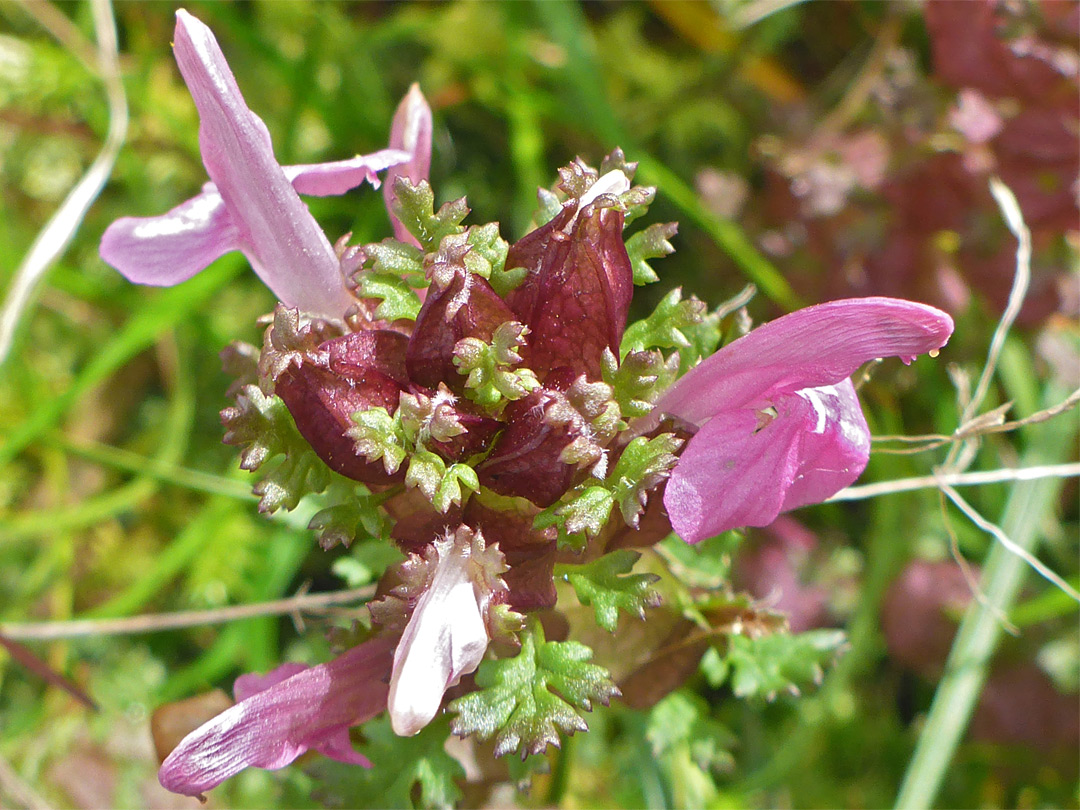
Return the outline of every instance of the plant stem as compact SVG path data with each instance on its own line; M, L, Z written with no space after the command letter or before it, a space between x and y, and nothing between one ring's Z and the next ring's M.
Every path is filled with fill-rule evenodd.
M1029 565L999 543L995 543L984 566L981 587L986 600L973 600L964 617L946 663L944 672L896 801L896 809L912 810L932 806L963 734L966 729L987 676L990 660L1003 632L998 617L1009 613ZM1062 484L1061 478L1046 478L1017 483L1010 494L1001 525L1005 533L1019 546L1030 553L1036 548L1044 519L1053 508ZM1023 466L1061 462L1073 446L1072 439L1061 436L1062 430L1040 429L1022 459Z
M76 619L72 620L0 624L0 633L8 638L26 641L42 641L111 635L126 635L161 632L193 627L229 623L250 618L296 614L305 611L318 610L365 601L374 595L374 585L360 588L316 594L301 594L283 599L210 609L183 611L159 614L147 614L115 619Z

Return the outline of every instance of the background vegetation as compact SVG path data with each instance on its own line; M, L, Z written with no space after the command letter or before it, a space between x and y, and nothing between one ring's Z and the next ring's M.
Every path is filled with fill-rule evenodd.
M660 188L649 222L681 221L676 254L655 264L662 282L638 292L634 312L644 315L677 284L714 305L755 282L754 320L844 294L890 293L939 304L957 317L957 332L940 360L882 366L862 391L875 434L951 434L958 425L1013 282L1015 243L987 189L991 173L1013 188L1034 238L1033 280L980 411L1011 401L1013 421L1059 403L1080 385L1077 348L1076 3L814 3L753 0L727 3L192 3L187 7L214 29L251 107L267 122L281 163L317 162L383 147L396 101L418 80L436 111L433 185L441 201L467 194L476 222L499 220L508 239L526 231L539 187L575 154L595 163L616 144L641 165L639 178ZM116 216L160 213L192 195L206 179L197 150L197 116L170 53L174 3L121 3L115 8L130 127L108 184L22 317L0 379L0 631L11 654L0 659L0 804L31 807L193 807L159 788L148 722L155 708L290 660L325 659L325 627L349 617L345 608L119 635L98 624L84 635L41 641L25 623L205 610L367 585L395 557L373 544L321 552L299 516L262 519L217 420L228 382L216 355L231 339L260 340L256 321L274 302L236 253L179 288L134 288L97 257L97 240ZM514 790L517 771L465 768L461 802L497 806L870 807L934 799L932 770L948 768L936 802L943 806L1076 807L1080 663L1076 601L1029 570L931 488L805 510L773 528L700 548L663 545L657 558L709 583L746 590L789 613L792 629L845 628L850 646L815 687L766 699L771 673L749 673L751 698L710 656L684 686L648 710L614 706L590 715L591 732L566 743L527 793ZM100 150L111 117L96 60L91 5L0 4L0 272L8 289L33 240ZM399 745L379 722L364 731L375 767L370 773L314 763L277 773L249 771L212 793L211 807L391 806L444 801L425 767L441 755L421 740ZM966 488L969 503L1077 586L1077 492L1074 478ZM944 461L968 472L1076 461L1076 407L1052 419L967 441L964 453L874 454L865 482L924 475ZM308 201L328 233L373 242L389 232L379 193ZM951 555L950 542L985 577L974 593L998 607L982 607ZM945 697L930 711L939 682L979 698L973 708ZM91 711L48 673L61 673L98 704ZM941 677L957 620L967 615L950 671ZM965 740L953 750L950 723Z

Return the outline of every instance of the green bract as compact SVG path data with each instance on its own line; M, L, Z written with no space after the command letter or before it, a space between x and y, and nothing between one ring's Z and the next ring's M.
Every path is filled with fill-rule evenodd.
M594 702L606 704L620 693L604 668L587 662L593 655L588 648L577 642L547 642L539 622L533 622L521 635L521 649L517 656L483 663L476 678L480 689L453 702L448 708L457 715L450 726L454 733L462 735L474 733L481 739L495 738L495 756L501 756L521 749L523 759L526 753L540 753L552 745L560 745L560 734L587 730L587 725L578 710L591 710Z

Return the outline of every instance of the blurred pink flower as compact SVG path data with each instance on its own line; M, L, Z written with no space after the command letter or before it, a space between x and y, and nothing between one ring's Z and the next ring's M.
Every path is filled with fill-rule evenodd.
M944 312L922 304L887 298L837 300L798 311L766 324L719 350L677 381L656 403L656 413L676 416L700 426L685 448L667 484L664 501L675 532L687 542L697 542L735 527L768 525L782 512L822 501L854 481L866 466L870 445L870 434L849 376L862 364L878 357L899 356L906 364L921 353L936 350L946 343L953 330L953 320Z
M937 679L941 673L955 634L957 622L971 600L971 590L962 570L954 561L913 560L893 582L883 600L881 614L882 629L890 657L903 666L929 679Z
M812 556L819 545L816 535L792 517L781 515L756 537L756 542L743 544L734 565L733 574L736 586L746 590L754 597L765 601L771 608L786 614L790 631L797 633L828 625L829 619L829 590L824 583L814 580L815 562Z

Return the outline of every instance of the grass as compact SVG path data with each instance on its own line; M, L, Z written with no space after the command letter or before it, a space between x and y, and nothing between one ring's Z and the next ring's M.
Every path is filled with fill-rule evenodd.
M677 254L655 263L662 282L637 292L632 317L644 316L676 284L716 305L752 281L760 291L749 311L757 321L846 290L852 271L821 245L841 245L852 257L874 251L892 211L881 188L849 191L834 234L775 189L789 185L776 166L811 153L817 126L839 108L883 29L898 37L918 91L938 116L956 96L934 73L925 25L917 12L871 4L783 4L747 29L736 29L719 5L695 2L586 4L559 1L509 4L192 3L190 9L214 29L251 107L266 120L282 163L318 161L383 147L395 103L418 80L437 111L432 183L441 201L467 192L475 221L500 220L507 239L526 232L537 185L551 185L556 168L578 153L594 162L617 144L640 163L639 178L660 188L646 223L680 219ZM284 520L261 517L217 419L228 383L216 356L229 340L260 340L256 320L273 302L239 255L228 256L188 282L170 289L133 288L96 256L101 232L115 217L163 212L197 191L206 178L198 156L197 118L170 56L171 7L120 3L115 7L130 127L110 180L19 321L11 354L0 368L0 622L9 623L121 618L267 602L297 594L365 587L383 563L362 546L323 552L312 540L303 515ZM617 705L590 716L591 732L563 749L518 802L528 806L902 807L957 806L1077 806L1076 741L975 741L964 736L986 682L1002 661L1047 661L1046 649L1065 649L1064 664L1043 668L1060 693L1076 695L1076 604L953 512L945 526L934 491L914 491L798 512L818 544L802 577L829 590L830 623L847 629L848 650L803 697L741 700L696 669L674 699L640 711ZM140 635L94 635L27 643L50 667L87 691L102 708L93 714L7 657L0 664L0 803L27 807L165 807L172 799L157 786L147 718L159 704L230 684L238 673L329 655L323 631L354 614L271 615ZM56 7L71 28L57 41L33 6L0 6L8 30L0 44L0 278L6 291L32 242L98 152L110 125L102 81L76 55L94 47L91 6L79 2ZM880 368L861 393L875 434L950 434L959 422L955 368L972 377L981 369L998 316L979 281L955 308L958 330L942 359ZM973 600L940 680L913 673L891 653L880 619L889 588L913 558L949 559L949 527L973 564L982 566L981 592L995 610ZM965 489L973 505L1072 584L1077 582L1076 482L1046 479ZM1011 418L1025 417L1067 396L1046 341L1076 353L1076 323L1045 313L1012 329L983 410L1012 400ZM379 806L339 774L316 780L306 768L246 773L211 794L212 807ZM969 470L1076 461L1076 408L1041 424L982 439ZM351 229L360 242L389 233L380 195L366 190L310 204L332 240ZM864 481L885 481L929 473L942 454L874 455ZM893 121L872 93L841 127L891 136ZM747 196L727 209L702 190L706 169L743 182ZM716 545L688 564L728 573L730 553L770 542L755 530L743 545ZM516 765L499 763L486 776L512 792ZM1056 234L1048 251L1075 264L1075 245ZM1001 223L978 219L988 245L1007 238ZM1000 611L1022 628L1019 638L1001 634ZM896 151L883 171L899 178L906 155ZM486 784L466 790L465 804L482 803ZM686 737L662 735L684 717ZM962 266L968 257L941 253L936 258Z

